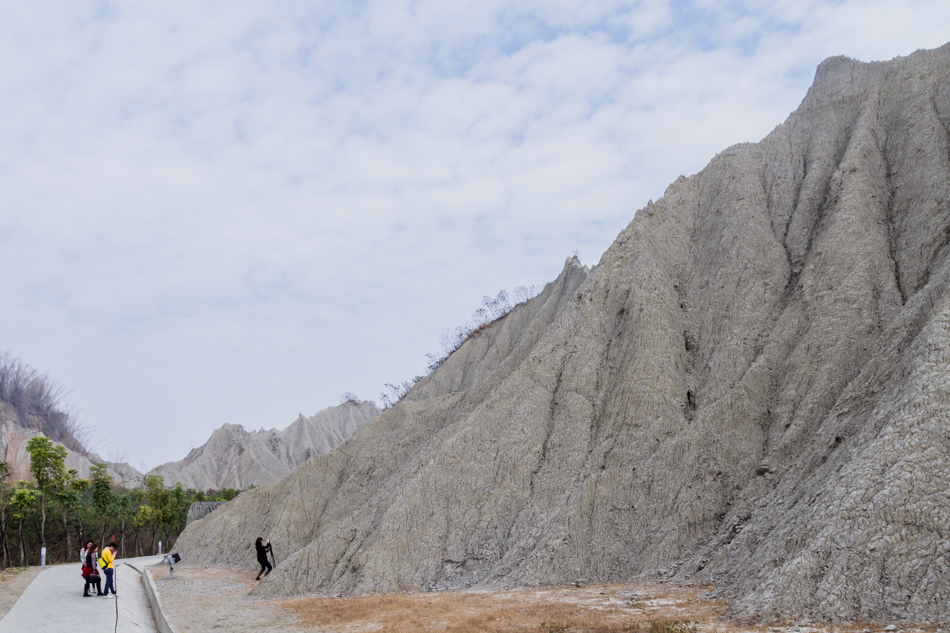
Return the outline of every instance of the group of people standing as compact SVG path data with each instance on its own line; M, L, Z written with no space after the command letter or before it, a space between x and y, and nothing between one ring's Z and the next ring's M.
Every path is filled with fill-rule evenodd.
M82 573L85 583L83 597L91 597L90 588L95 587L97 596L101 595L108 597L110 590L112 595L116 595L114 583L114 564L117 547L116 542L111 542L100 552L98 546L92 541L87 541L85 545L79 552L80 558L83 562ZM100 569L104 572L106 579L105 587L101 589Z

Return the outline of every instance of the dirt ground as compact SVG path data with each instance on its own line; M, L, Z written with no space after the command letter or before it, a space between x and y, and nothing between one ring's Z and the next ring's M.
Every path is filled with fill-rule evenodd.
M414 593L348 598L311 597L281 600L263 600L247 595L255 585L254 575L227 567L178 565L175 569L175 579L168 579L167 568L152 568L167 616L180 633L204 631L282 633L309 631L328 633L358 633L367 632L412 633L430 631L454 633L490 632L495 633L870 633L896 630L882 625L832 626L786 624L780 627L748 627L722 620L724 605L707 597L710 587L678 587L665 584L617 584L555 589L498 591L457 591L433 593ZM900 631L935 632L937 627L917 628L895 627Z
M167 619L179 633L221 631L250 631L272 633L285 633L314 630L307 626L291 611L277 602L259 600L247 595L255 585L254 575L223 566L198 566L176 565L174 569L174 578L169 578L168 567L162 566L148 568L154 578Z
M0 618L6 615L26 588L32 581L44 568L38 567L11 567L0 572Z

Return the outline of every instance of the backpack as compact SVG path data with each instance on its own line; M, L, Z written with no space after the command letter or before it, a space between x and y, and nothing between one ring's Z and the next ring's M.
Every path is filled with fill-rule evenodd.
M101 569L106 569L108 565L108 564L101 555L98 560L98 563Z

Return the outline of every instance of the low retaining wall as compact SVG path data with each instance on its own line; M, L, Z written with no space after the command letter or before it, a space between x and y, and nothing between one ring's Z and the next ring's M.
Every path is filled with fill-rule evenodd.
M176 629L167 620L162 609L160 596L151 573L147 568L143 568L142 573L142 577L147 597L152 610L159 633L177 633Z

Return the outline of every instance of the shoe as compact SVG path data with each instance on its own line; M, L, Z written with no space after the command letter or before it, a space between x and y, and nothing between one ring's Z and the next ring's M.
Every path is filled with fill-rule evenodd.
M84 592L83 597L91 597L91 595L87 593L85 593Z

